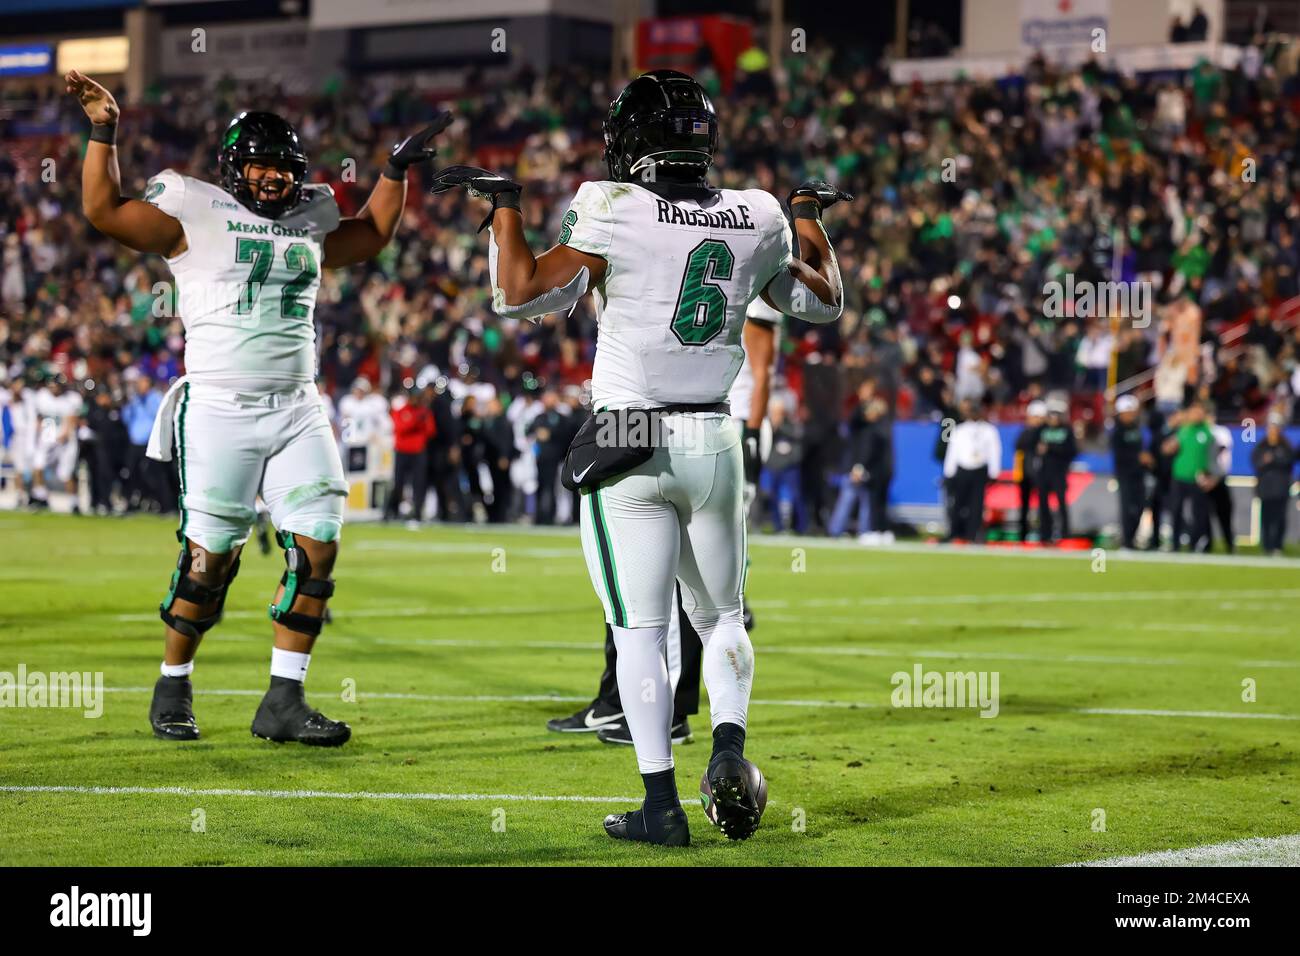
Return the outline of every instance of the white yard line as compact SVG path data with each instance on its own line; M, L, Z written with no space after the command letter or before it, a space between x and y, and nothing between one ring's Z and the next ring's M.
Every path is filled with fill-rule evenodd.
M1278 837L1259 837L1181 849L1161 851L1068 864L1072 866L1101 867L1178 867L1191 866L1214 867L1239 866L1300 866L1300 833Z
M591 699L586 696L551 695L443 695L380 692L376 693L358 693L358 699L379 700L406 700L427 702L472 703L492 702L515 703L585 703ZM1181 718L1300 720L1300 715L1271 713L1111 708L1067 708L1050 713ZM759 699L750 700L751 705L809 708L861 709L882 709L891 706L883 702L845 701L807 699ZM265 691L253 689L218 689L196 688L194 693L200 696L261 696ZM152 693L152 687L105 687L104 693L137 694Z
M251 797L269 799L331 799L354 800L445 801L485 801L607 803L640 802L640 797L569 795L497 794L417 792L343 792L308 790L264 790L225 788L202 789L183 787L93 786L50 785L0 785L0 793L114 795L168 795L210 797Z
M1074 713L1102 715L1131 716L1179 717L1190 718L1241 719L1300 720L1300 715L1257 712L1187 711L1144 709L1106 708L1080 708L1069 711Z

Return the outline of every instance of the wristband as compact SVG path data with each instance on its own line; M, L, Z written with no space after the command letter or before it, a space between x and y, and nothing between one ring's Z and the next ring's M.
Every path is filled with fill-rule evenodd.
M814 197L811 201L791 202L791 215L793 219L807 219L820 220L820 215L821 211L820 204Z
M382 177L399 182L405 182L407 167L396 166L390 159L386 164L382 172Z
M491 225L495 212L502 208L512 209L522 214L520 199L521 190L511 190L492 194L492 208L481 224L477 232L481 233Z
M103 143L111 146L115 145L116 123L108 124L92 124L89 140L95 142Z

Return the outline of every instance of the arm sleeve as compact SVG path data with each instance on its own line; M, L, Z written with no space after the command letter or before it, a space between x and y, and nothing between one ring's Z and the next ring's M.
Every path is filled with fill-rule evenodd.
M566 245L575 250L604 258L608 257L612 244L613 216L609 199L600 185L594 182L586 182L581 185L563 219L558 244Z
M995 426L989 424L988 430L990 450L988 467L990 480L996 480L1000 474L1002 466L1002 444L1000 434Z
M143 198L144 201L158 208L179 221L185 221L184 206L186 191L186 183L184 177L169 168L158 173L148 181Z
M955 427L954 432L949 435L949 439L946 444L945 452L943 462L943 474L945 478L950 478L954 476L956 472L956 462L953 447L953 439L955 436Z

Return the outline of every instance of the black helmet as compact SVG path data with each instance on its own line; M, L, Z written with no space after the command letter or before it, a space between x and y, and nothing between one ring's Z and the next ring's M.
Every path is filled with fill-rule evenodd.
M656 70L641 75L628 84L611 105L604 124L605 158L612 181L628 181L643 168L655 167L656 178L687 183L703 183L717 147L718 123L712 103L702 86L688 75L672 70Z
M218 156L218 164L223 188L251 211L272 219L278 218L298 203L307 170L307 158L294 128L284 119L273 113L261 111L244 111L233 119L224 134ZM294 175L294 181L281 198L270 200L256 199L244 174L245 165L254 161L289 169Z

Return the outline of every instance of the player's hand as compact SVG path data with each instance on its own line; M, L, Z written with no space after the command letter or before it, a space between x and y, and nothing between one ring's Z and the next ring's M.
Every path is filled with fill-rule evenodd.
M455 188L464 187L473 197L495 201L496 197L510 193L521 193L522 185L483 168L464 165L453 165L434 172L431 193L438 194Z
M838 202L851 202L855 198L852 194L842 190L823 180L807 180L791 191L787 199L787 205L792 207L796 201L808 198L815 200L819 205L820 209L824 210Z
M478 233L490 226L496 210L503 207L520 210L519 196L522 191L522 185L483 168L464 165L453 165L434 172L431 193L437 194L459 187L464 187L471 196L492 201L492 208L479 226Z
M411 166L429 161L436 155L436 148L431 144L435 137L449 126L453 118L450 112L442 111L434 119L432 123L394 146L388 160L391 165L400 170L405 170Z
M120 110L114 98L105 87L75 70L71 70L65 75L66 91L76 97L91 122L96 125L115 125L120 115Z

